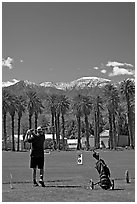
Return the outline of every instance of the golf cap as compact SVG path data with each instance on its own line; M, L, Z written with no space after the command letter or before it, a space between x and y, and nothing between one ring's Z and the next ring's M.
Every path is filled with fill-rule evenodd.
M37 132L41 132L42 130L43 129L39 126L37 129Z

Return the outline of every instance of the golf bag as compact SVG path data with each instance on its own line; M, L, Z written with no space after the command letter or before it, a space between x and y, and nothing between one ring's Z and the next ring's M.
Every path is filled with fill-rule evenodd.
M105 163L104 160L100 159L99 159L96 164L96 165L95 169L96 168L98 172L100 177L100 181L98 183L102 189L106 189L104 190L110 189L110 188L112 185L110 178L110 171L108 167Z

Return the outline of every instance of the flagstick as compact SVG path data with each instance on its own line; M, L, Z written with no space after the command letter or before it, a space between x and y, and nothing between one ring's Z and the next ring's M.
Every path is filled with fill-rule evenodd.
M10 172L10 188L13 189L12 180L12 174Z

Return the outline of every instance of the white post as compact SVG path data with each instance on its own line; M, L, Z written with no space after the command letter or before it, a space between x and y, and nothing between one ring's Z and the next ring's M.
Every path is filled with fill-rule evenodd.
M11 172L10 175L10 188L13 189L12 181L12 177L13 179Z

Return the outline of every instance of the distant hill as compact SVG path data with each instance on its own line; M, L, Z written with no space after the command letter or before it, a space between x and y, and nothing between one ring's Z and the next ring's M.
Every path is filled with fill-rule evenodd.
M97 77L82 77L78 79L70 82L55 82L57 83L49 82L43 82L39 84L25 80L26 81L14 79L12 81L2 82L2 88L10 90L11 92L17 94L15 95L19 95L25 93L29 90L33 90L37 92L40 97L43 98L44 96L44 95L56 93L56 94L63 93L67 93L68 96L70 96L77 92L78 91L84 92L85 89L88 89L92 87L92 88L98 85L100 88L104 86L108 83L112 83L118 86L122 83L120 82L115 83L108 79L101 78ZM134 79L129 79L134 81L136 80Z
M87 88L97 86L95 85L103 86L107 83L111 82L110 81L109 79L105 79L96 77L82 77L82 78L75 80L71 82L59 82L55 83L51 82L43 82L39 84L34 83L26 80L25 81L13 79L12 81L4 82L2 82L2 87L11 91L12 92L17 94L24 93L29 90L34 90L39 93L41 93L40 95L52 93L61 93L69 91L69 92L72 91Z

